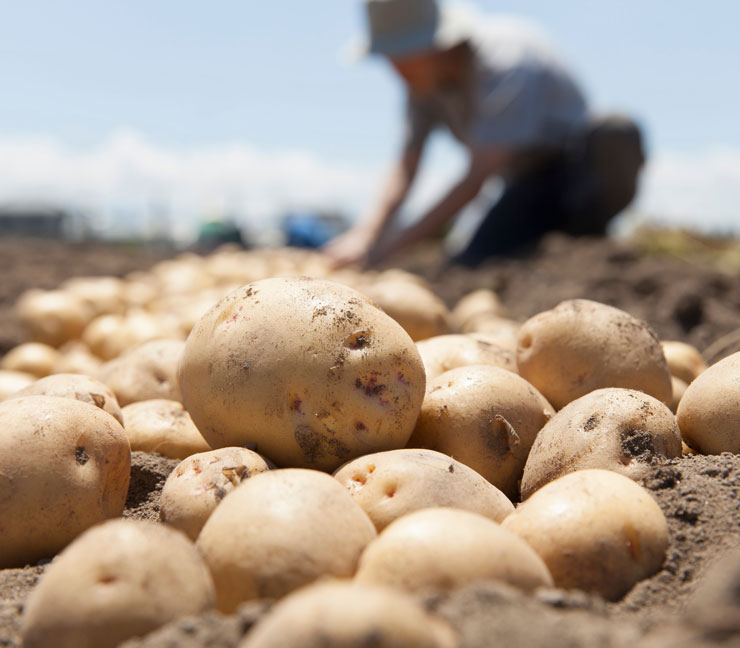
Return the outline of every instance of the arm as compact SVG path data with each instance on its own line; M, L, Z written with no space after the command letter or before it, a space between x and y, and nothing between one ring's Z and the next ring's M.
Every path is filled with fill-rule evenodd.
M408 194L418 170L423 148L406 146L400 157L389 173L379 203L362 221L346 232L328 243L322 250L328 255L336 267L357 263L365 266L374 255L378 242L386 227L390 223Z
M393 242L384 249L378 258L390 256L411 245L427 237L435 234L445 225L465 206L476 197L485 181L490 177L501 173L509 157L508 152L500 149L474 151L471 155L470 163L466 173L450 190L442 199L415 223L395 238Z

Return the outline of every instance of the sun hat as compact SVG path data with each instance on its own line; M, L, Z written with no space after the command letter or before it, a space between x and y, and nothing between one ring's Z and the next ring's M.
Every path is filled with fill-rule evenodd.
M398 58L428 51L448 49L466 40L470 34L470 16L463 6L455 4L439 3L435 0L364 0L369 35L353 45L353 59L369 55L381 55Z

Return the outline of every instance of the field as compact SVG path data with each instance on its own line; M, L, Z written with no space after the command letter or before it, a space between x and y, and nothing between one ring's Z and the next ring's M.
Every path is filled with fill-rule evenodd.
M460 632L465 647L504 646L740 646L740 556L725 571L732 583L706 577L713 563L740 543L740 457L726 454L712 457L688 456L655 468L645 484L658 501L670 523L671 543L661 572L637 585L622 601L610 604L578 592L547 591L531 598L503 586L482 583L448 595L429 594L424 603L449 619ZM523 320L568 298L584 297L616 306L648 322L661 339L684 340L701 349L710 363L740 348L740 283L729 267L685 254L677 255L650 239L631 244L551 236L528 256L490 262L475 271L441 265L436 249L425 250L400 265L425 276L437 294L452 306L461 295L481 286L497 291L512 317ZM20 342L20 333L12 314L12 302L28 287L52 288L71 275L123 274L148 267L169 255L168 251L103 245L65 246L55 242L0 240L0 354ZM245 605L233 618L213 614L174 623L143 639L127 642L125 646L234 647L268 602ZM135 452L126 517L157 519L158 493L167 474L178 462ZM43 570L44 565L0 571L0 646L21 646L16 629L24 598Z

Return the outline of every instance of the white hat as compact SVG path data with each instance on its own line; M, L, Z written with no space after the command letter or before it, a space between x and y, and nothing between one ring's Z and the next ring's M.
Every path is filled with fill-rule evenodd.
M444 50L459 44L470 36L470 25L469 14L462 6L451 4L440 4L435 0L365 0L365 4L369 36L354 44L352 55L357 58L370 54L382 55L390 57L402 57L433 50Z

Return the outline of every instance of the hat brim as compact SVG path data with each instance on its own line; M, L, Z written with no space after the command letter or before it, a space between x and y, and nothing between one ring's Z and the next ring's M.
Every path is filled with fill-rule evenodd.
M449 49L467 40L470 36L473 22L469 12L463 5L446 3L440 6L440 20L435 31L420 30L418 33L406 34L401 38L393 39L386 39L382 42L374 41L365 37L357 37L345 45L341 53L341 59L349 63L355 63L370 56L377 55L393 58L403 58L428 51Z

